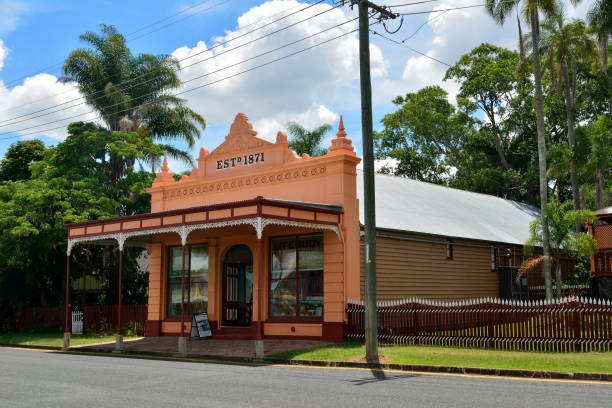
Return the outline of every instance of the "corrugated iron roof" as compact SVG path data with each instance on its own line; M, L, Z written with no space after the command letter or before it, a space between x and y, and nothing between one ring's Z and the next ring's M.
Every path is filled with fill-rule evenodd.
M608 215L612 214L612 206L604 208L595 211L595 215L601 216L604 215Z
M539 209L530 205L489 195L466 191L400 177L376 174L375 180L376 198L376 224L378 228L495 242L522 245L528 237L530 224L540 213ZM363 173L358 169L357 182L357 194L360 201L360 223L364 224L363 201Z

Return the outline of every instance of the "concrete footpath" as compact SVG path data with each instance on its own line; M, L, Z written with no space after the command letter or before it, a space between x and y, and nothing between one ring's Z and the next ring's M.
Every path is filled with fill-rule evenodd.
M258 365L284 365L322 367L366 369L384 371L395 371L429 373L440 373L506 377L511 378L601 381L612 383L612 373L565 372L517 369L505 369L470 367L374 363L285 359L280 359L269 356L262 359L254 359L251 346L248 350L245 343L234 349L235 354L231 356L226 346L218 346L224 353L212 352L206 353L189 351L186 355L179 356L176 352L165 350L140 349L132 347L120 353L113 352L114 342L105 344L76 346L64 351L59 347L31 346L0 344L0 347L29 348L35 349L54 350L72 354L102 354L130 358L170 359L175 360L196 361L234 364L238 363ZM266 346L266 355L273 354L282 350L302 348L303 344L294 344L272 347ZM172 338L174 342L176 351L176 338Z

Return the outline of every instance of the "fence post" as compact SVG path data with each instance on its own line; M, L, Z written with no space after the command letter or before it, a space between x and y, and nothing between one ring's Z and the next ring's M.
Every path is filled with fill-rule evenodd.
M574 351L576 352L580 351L580 335L581 337L580 312L578 307L578 303L574 301L572 304L572 309L573 333L573 341Z

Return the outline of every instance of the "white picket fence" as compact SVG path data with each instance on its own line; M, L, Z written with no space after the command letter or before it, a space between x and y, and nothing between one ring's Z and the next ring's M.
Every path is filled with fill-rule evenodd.
M73 311L72 314L72 334L83 334L83 311Z

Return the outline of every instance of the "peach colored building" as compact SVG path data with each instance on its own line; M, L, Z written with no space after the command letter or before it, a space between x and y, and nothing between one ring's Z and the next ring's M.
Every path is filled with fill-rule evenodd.
M194 171L175 182L166 160L148 192L151 196L151 213L147 214L69 224L69 251L77 243L111 238L119 241L119 248L150 236L150 263L147 335L177 335L181 333L181 318L188 334L191 324L191 313L207 312L214 336L262 338L286 337L342 340L346 298L359 298L360 287L359 244L359 212L356 191L356 166L359 161L341 123L327 154L316 158L298 156L288 148L287 136L279 131L274 143L259 138L245 114L238 113L224 142L211 152L202 147Z

